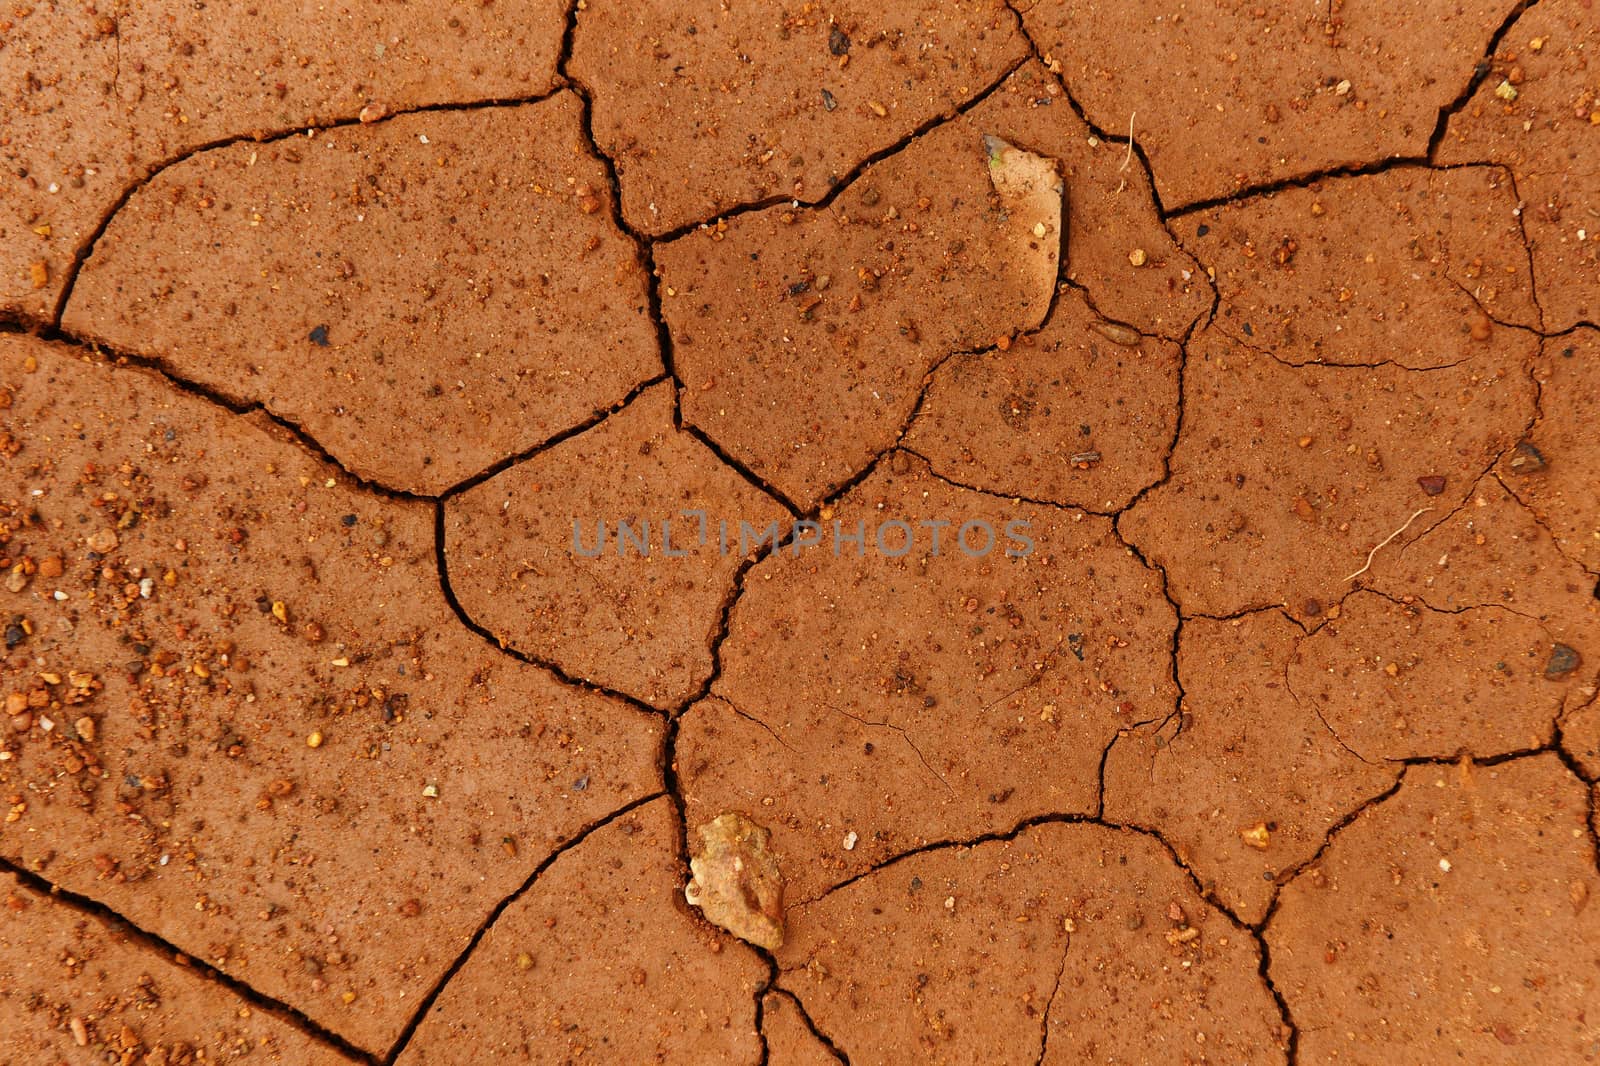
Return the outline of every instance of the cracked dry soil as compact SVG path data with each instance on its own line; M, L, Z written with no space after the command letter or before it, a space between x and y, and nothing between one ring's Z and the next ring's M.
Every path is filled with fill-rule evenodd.
M377 6L27 0L0 11L0 899L0 1063L768 1063L1597 1063L1600 1049L1600 24L1591 0L1173 5L1159 0L756 4L657 0Z

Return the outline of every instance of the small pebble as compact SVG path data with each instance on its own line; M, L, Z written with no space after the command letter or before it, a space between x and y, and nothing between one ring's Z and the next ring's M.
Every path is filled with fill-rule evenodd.
M1522 442L1517 445L1509 462L1509 466L1514 473L1523 474L1530 474L1544 469L1546 465L1545 459L1540 451L1533 445L1527 442Z
M1580 664L1581 658L1576 649L1561 643L1556 643L1553 647L1544 671L1544 678L1551 680L1557 680L1574 672Z
M1136 248L1130 252L1128 258L1131 265L1135 267L1141 267L1147 263L1147 253L1141 248Z

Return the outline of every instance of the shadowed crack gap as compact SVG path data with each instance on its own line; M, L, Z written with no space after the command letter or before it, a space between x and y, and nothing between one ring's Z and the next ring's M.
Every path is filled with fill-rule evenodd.
M845 1066L850 1066L849 1057L833 1039L819 1028L797 995L789 990L775 984L770 990L770 994L782 997L790 1002L808 1031L825 1049L834 1059Z
M482 471L469 477L446 489L436 497L420 497L446 501L471 489L506 471L602 424L631 405L643 392L670 379L662 372L636 384L627 394L608 407L595 410L591 416L551 435L542 441L514 454L501 459Z
M1039 1053L1034 1066L1043 1066L1048 1048L1050 1014L1060 989L1066 969L1067 957L1071 949L1071 935L1068 931L1061 955L1061 960L1057 970L1051 992L1041 1013Z
M10 873L26 888L64 904L78 912L106 922L123 931L142 949L164 958L169 965L178 966L177 956L193 960L193 956L159 935L142 928L106 904L92 897L66 889L4 856L0 856L0 870ZM194 965L184 967L223 986L251 1005L277 1018L308 1037L358 1061L376 1066L381 1060L378 1056L357 1046L339 1034L321 1025L288 1003L259 991L240 979L218 968L196 961Z
M642 806L666 796L665 792L658 790L629 802L588 825L556 848L538 864L522 884L495 906L430 991L418 1005L398 1039L382 1061L386 1064L393 1064L403 1052L445 988L466 963L482 939L503 913L535 886L540 876L561 857L581 844L592 834Z
M173 371L162 358L121 349L101 341L90 341L56 327L47 327L31 332L38 340L74 349L99 364L115 369L127 366L136 367L154 374L178 391L236 416L260 415L291 436L294 442L310 453L319 461L332 468L359 489L372 495L389 500L432 501L431 497L392 487L352 472L307 431L291 420L274 412L260 402L235 399L218 390L191 380Z
M642 714L661 720L671 714L668 709L656 707L631 694L573 675L557 664L511 646L507 641L473 619L460 602L450 582L446 546L445 502L436 500L434 506L435 556L441 591L447 603L463 626L480 637L497 651L526 664L542 669L563 685L580 691L597 693L628 704Z
M790 195L777 195L737 204L706 218L679 225L648 239L651 244L669 242L741 216L785 205L793 205L805 210L819 212L826 209L870 168L900 153L929 133L964 116L984 103L1033 57L1025 55L1005 68L994 80L949 110L928 118L894 142L866 155L842 174L830 180L828 191L813 200ZM567 74L570 85L581 93L591 92L579 80Z
M116 216L133 197L165 171L202 153L243 143L267 144L303 135L312 130L319 132L377 123L371 121L363 123L358 116L345 116L314 127L300 125L263 132L257 131L220 137L188 148L147 166L145 173L135 178L110 206L101 219L74 254L48 324L51 328L59 328L65 311L83 266ZM536 104L554 97L565 87L558 83L546 92L522 97L486 98L472 101L425 104L390 112L376 122L386 122L402 116L432 112L465 111ZM120 35L118 41L120 63Z

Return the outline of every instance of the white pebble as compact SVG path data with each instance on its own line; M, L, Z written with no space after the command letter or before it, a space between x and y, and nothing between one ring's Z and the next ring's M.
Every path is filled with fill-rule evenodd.
M854 849L858 840L858 834L854 831L849 831L843 839L843 846L846 851L850 851Z

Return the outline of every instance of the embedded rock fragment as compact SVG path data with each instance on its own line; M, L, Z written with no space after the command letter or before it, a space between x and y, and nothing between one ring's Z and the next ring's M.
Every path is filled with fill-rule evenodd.
M1501 607L1481 606L1450 613L1361 591L1346 597L1338 613L1303 642L1286 679L1296 698L1311 706L1350 749L1365 759L1449 758L1465 752L1480 757L1538 747L1550 742L1551 726L1561 711L1566 685L1553 683L1543 675L1554 641L1539 621Z
M95 899L201 961L300 1011L365 1050L381 1056L489 914L551 851L608 812L658 787L662 723L623 702L578 689L505 655L462 626L438 586L432 506L367 492L261 416L238 416L179 391L151 371L86 362L81 353L17 335L0 336L0 390L8 399L0 510L5 552L29 581L0 595L19 638L0 657L0 688L9 709L0 738L0 795L19 797L0 824L0 855L64 888Z
M981 139L987 158L990 180L999 201L999 208L1008 223L1002 237L1010 247L1004 258L1018 272L1017 286L1024 291L1048 290L1054 286L1065 237L1062 228L1064 186L1055 161L1019 148L991 134L984 134Z
M1259 973L1255 943L1203 900L1157 842L1142 835L1090 825L1047 824L973 847L944 846L886 866L804 907L793 922L790 940L779 954L782 987L794 993L853 1063L901 1063L909 1058L955 1062L1167 1061L1175 1047L1201 1047L1219 1062L1284 1063L1278 1010Z
M652 386L606 420L448 500L444 514L444 548L450 583L465 613L506 646L552 663L572 675L622 691L664 709L689 697L713 671L711 646L734 575L742 560L786 528L787 513L689 434L673 427L671 383Z
M1252 344L1292 364L1370 365L1390 362L1412 369L1445 366L1497 356L1519 366L1532 344L1525 334L1509 335L1502 322L1537 328L1538 314L1518 223L1516 191L1500 168L1474 167L1440 171L1424 167L1399 167L1380 174L1335 178L1189 214L1174 224L1193 236L1192 250L1214 272L1220 300L1215 325L1238 342Z
M565 93L541 103L449 113L432 112L261 145L248 143L201 153L160 173L119 211L84 267L65 314L66 327L122 351L135 351L240 403L255 403L301 427L352 472L395 489L436 494L611 407L661 369L643 274L634 244L611 220L605 167L585 148L577 96Z
M187 965L177 965L171 956L129 929L83 913L51 896L32 891L7 872L0 874L0 1056L5 1063L225 1061L247 1047L253 1061L326 1066L357 1061L324 1044Z
M682 720L676 751L677 770L691 826L729 810L746 810L772 832L772 849L784 857L785 896L792 906L843 880L927 842L1004 831L1029 815L1095 810L1101 754L1120 728L1166 715L1176 695L1166 658L1176 621L1155 574L1129 552L1105 518L958 489L930 475L919 460L897 452L828 513L808 548L784 549L751 568L731 615L712 697L693 706Z
M982 348L1041 323L1051 303L1061 245L1059 229L1035 236L1043 208L1032 200L1021 218L1012 217L1013 200L992 185L982 131L954 121L921 136L904 151L872 167L827 209L769 208L661 246L655 251L665 297L662 310L673 336L685 422L695 425L805 510L848 480L893 442L915 404L924 374L950 351Z
M846 0L823 11L694 2L591 0L577 12L570 71L594 100L594 134L602 150L617 162L625 217L640 230L654 235L714 216L738 205L784 199L815 203L863 162L906 141L928 124L973 99L1027 54L1014 14L1001 5L972 2L942 3L923 0L884 6Z
M74 4L43 0L9 8L0 42L0 112L7 116L0 165L0 318L12 312L47 321L94 231L127 190L164 164L218 140L320 127L379 109L389 113L431 105L529 97L551 89L564 28L564 2L539 0L502 9L467 5L379 5L343 0L312 5L211 3L201 6L176 0L142 0L137 4Z
M1093 137L1073 113L1058 85L1038 64L1027 64L980 104L868 169L823 211L783 206L746 214L657 247L655 256L683 394L684 417L804 508L824 498L895 442L930 369L952 353L1013 344L1013 334L1038 327L1057 288L1040 261L1065 254L1064 278L1083 287L1112 328L1181 338L1211 301L1203 271L1175 245L1156 213L1142 172ZM1038 210L1014 218L989 178L985 136L1053 165L1067 197L1059 240Z
M1600 200L1600 171L1594 147L1600 104L1595 82L1594 58L1600 47L1600 27L1587 0L1544 0L1524 10L1506 33L1475 94L1451 116L1435 153L1437 163L1492 162L1509 166L1525 204L1518 218L1527 235L1546 330L1559 333L1582 321L1600 325L1600 225L1592 206Z
M1367 808L1335 836L1319 861L1286 887L1266 931L1272 980L1299 1029L1299 1061L1306 1063L1361 1061L1582 1062L1592 1047L1592 1006L1600 996L1600 890L1585 787L1552 754L1495 765L1421 765L1409 767L1395 796Z
M769 832L740 813L729 812L697 827L700 844L690 863L693 877L684 891L687 902L701 909L708 921L753 944L776 951L783 941L783 882L776 858L768 852Z
M1513 445L1534 411L1533 382L1521 366L1489 354L1456 366L1423 372L1393 366L1293 366L1211 329L1188 345L1183 429L1170 462L1172 474L1123 516L1120 530L1166 570L1172 593L1187 612L1220 616L1257 606L1286 605L1298 614L1309 600L1328 605L1345 595L1370 558L1398 550L1460 504L1494 457ZM1440 494L1430 494L1417 479L1444 477ZM1507 336L1503 343L1537 344Z
M1176 666L1185 692L1183 714L1135 729L1117 739L1105 761L1105 817L1114 822L1147 826L1156 829L1215 896L1247 923L1262 920L1275 894L1277 877L1314 857L1332 826L1393 785L1399 771L1351 750L1318 715L1316 706L1296 695L1284 682L1304 633L1287 618L1272 611L1227 622L1196 618L1185 623Z
M1595 492L1596 472L1600 467L1600 366L1600 330L1583 328L1563 337L1548 337L1536 373L1540 381L1539 416L1521 447L1502 458L1495 471L1514 496L1530 507L1555 538L1564 553L1594 575L1600 572L1600 495Z
M1076 115L1059 82L1035 61L1018 68L995 92L953 122L1052 160L1063 179L1066 198L1063 278L1081 288L1099 314L1149 335L1181 340L1200 317L1210 311L1213 292L1202 268L1178 245L1157 210L1147 172L1126 146L1101 139Z
M685 911L681 898L676 826L670 799L662 797L619 816L561 854L497 919L424 1017L398 1061L402 1066L460 1062L463 1047L497 1062L516 1057L552 1062L569 1061L755 1064L762 1059L755 1014L755 991L767 979L763 961L744 945L714 937Z
M1516 5L1513 0L1472 0L1445 8L1418 0L1371 5L1284 7L1208 3L1179 9L1155 0L1106 5L1088 0L1039 0L1022 13L1026 30L1096 125L1110 135L1133 136L1149 160L1161 200L1169 211L1232 194L1244 188L1402 156L1424 156L1439 115L1466 88L1493 35Z
M906 447L927 458L940 476L1002 495L1021 496L1105 512L1125 507L1140 490L1162 478L1164 459L1177 428L1178 382L1182 353L1177 344L1152 338L1095 314L1076 291L1061 294L1049 320L1037 334L1021 337L1006 349L956 355L935 371L919 410L906 435Z

